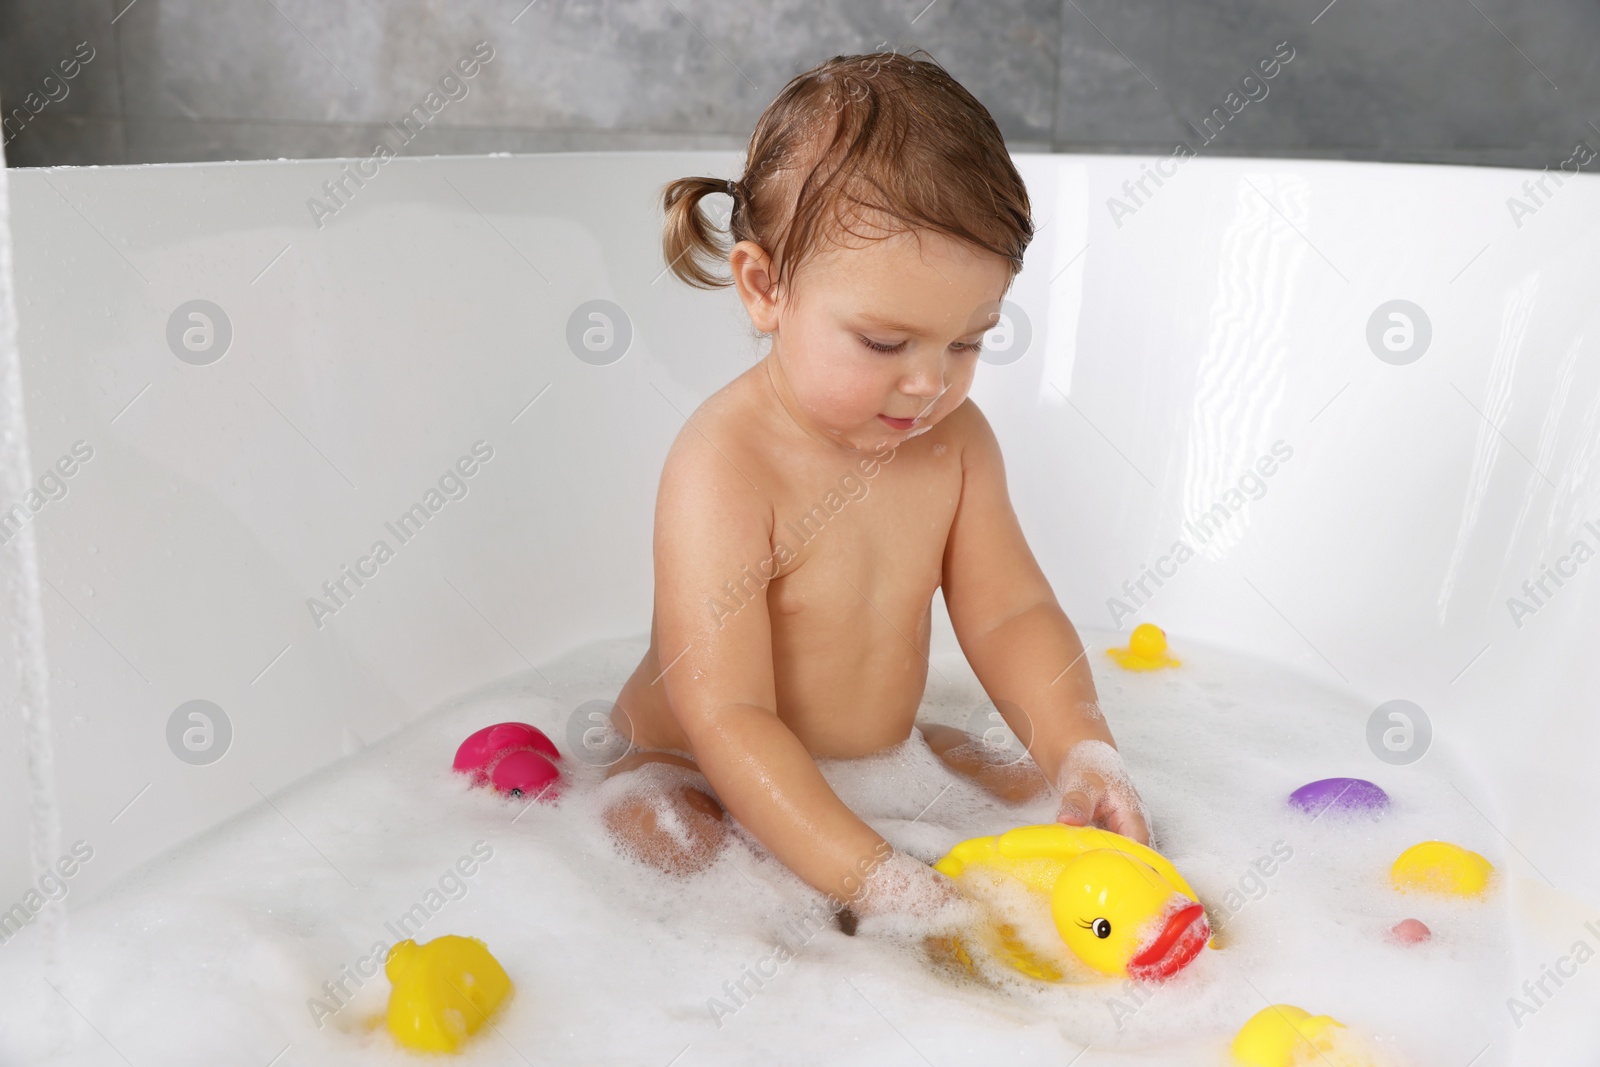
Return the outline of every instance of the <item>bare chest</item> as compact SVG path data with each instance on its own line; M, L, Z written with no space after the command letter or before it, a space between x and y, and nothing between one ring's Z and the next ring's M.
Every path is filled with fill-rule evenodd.
M914 450L903 444L887 462L870 460L835 464L840 470L808 470L786 481L774 502L773 558L778 567L766 593L774 628L847 625L848 621L874 612L892 621L911 612L921 616L941 582L943 551L962 491L959 459L948 445L936 443Z

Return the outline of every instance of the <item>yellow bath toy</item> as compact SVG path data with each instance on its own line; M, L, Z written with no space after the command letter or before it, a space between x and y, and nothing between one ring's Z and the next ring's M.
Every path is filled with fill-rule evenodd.
M1407 849L1393 863L1390 873L1391 882L1396 889L1466 897L1481 896L1487 888L1494 867L1482 855L1447 842L1426 840Z
M1234 1038L1231 1049L1234 1060L1245 1067L1292 1067L1321 1062L1324 1057L1335 1050L1336 1032L1344 1026L1327 1015L1314 1016L1294 1005L1282 1004L1264 1008L1249 1019Z
M393 986L385 1019L389 1030L400 1044L420 1051L456 1052L493 1014L513 988L508 975L479 939L446 934L420 946L410 939L396 943L387 954L385 971Z
M1160 628L1150 623L1140 623L1131 633L1128 647L1107 649L1107 653L1127 670L1146 671L1178 666L1180 661L1168 655L1166 635Z
M1169 861L1151 849L1121 835L1101 829L1056 823L1018 827L1003 834L961 842L933 866L956 880L975 872L1016 882L1048 904L1051 920L1067 948L1088 966L1104 974L1148 981L1168 978L1192 961L1208 943L1211 928L1196 894ZM986 932L992 954L1016 969L1047 982L1064 978L1060 967L1029 949L1009 924L996 922Z

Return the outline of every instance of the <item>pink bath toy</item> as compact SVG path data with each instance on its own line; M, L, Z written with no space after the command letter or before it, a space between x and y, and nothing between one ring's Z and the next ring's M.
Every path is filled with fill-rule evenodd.
M1386 812L1391 802L1386 792L1372 782L1357 778L1338 777L1319 780L1300 787L1289 796L1288 801L1291 805L1317 817L1332 808L1341 813L1363 813L1375 815Z
M540 752L532 749L518 749L506 753L496 764L489 778L496 789L517 796L525 795L537 796L548 786L559 781L561 774L554 764ZM552 789L545 796L554 797L556 790Z
M499 791L515 795L540 795L553 799L557 791L553 786L562 777L556 764L562 757L549 737L533 726L518 722L505 722L486 727L473 733L458 747L453 766L456 771L470 774L474 785L490 784Z
M1407 918L1395 924L1389 931L1390 938L1397 943L1406 944L1417 944L1431 939L1431 931L1424 923L1414 918Z

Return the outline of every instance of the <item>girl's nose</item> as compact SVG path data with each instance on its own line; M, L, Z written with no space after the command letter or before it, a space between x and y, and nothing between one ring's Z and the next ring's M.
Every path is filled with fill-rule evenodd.
M902 379L900 386L902 393L927 401L935 400L949 388L945 378L943 362L936 357L918 359Z

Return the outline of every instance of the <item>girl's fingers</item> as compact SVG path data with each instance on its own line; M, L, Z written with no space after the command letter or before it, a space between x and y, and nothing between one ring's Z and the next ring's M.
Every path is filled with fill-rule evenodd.
M1149 845L1149 836L1148 827L1136 808L1131 805L1114 802L1110 807L1106 821L1107 829L1145 845Z
M1087 825L1096 808L1095 801L1085 792L1078 789L1065 793L1055 821L1069 825L1080 826Z

